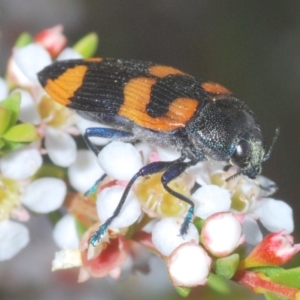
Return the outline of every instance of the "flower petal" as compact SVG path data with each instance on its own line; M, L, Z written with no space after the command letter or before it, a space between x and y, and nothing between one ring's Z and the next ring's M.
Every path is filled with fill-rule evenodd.
M6 98L8 94L8 87L6 83L3 78L0 77L0 101Z
M254 210L254 214L256 214L259 218L259 219L266 229L272 232L276 232L285 229L287 233L291 233L294 229L293 215L292 208L288 204L283 201L270 198L264 198L258 203L258 207Z
M64 249L62 250L57 252L56 251L54 260L52 262L52 266L51 271L55 271L58 270L71 268L76 267L82 266L81 253L78 249Z
M41 120L40 116L37 109L37 105L34 101L30 93L22 89L16 89L12 92L15 93L20 93L21 95L21 102L19 119L23 122L27 122L36 125L40 124Z
M206 185L201 187L192 195L192 199L194 200L196 207L195 211L195 215L203 219L207 218L213 214L219 212L225 212L229 210L231 205L231 200L229 191L223 188L221 188L215 185Z
M135 173L137 173L142 166L142 162L140 154L132 144L117 141L113 141L102 149L98 156L98 161L100 165L108 175L115 179L120 180L128 181L132 178Z
M7 220L0 222L0 261L7 260L13 257L27 245L29 241L29 232L27 228L23 225L19 223L10 220Z
M63 60L76 59L80 59L83 57L80 54L71 48L68 47L63 50L62 51L58 56L56 59L57 60Z
M17 180L21 180L26 179L30 177L35 174L42 164L42 159L41 155L37 149L30 147L26 147L21 149L14 151L3 157L0 161L0 169L3 176L6 177Z
M134 145L137 150L140 154L142 158L142 162L144 166L145 165L149 163L150 153L151 155L152 147L147 143L143 142L139 142Z
M67 167L71 165L75 161L76 157L76 144L73 138L67 133L61 130L52 128L48 126L46 130L45 142L45 146L48 152L48 154L53 163L59 166L63 167Z
M159 252L165 256L169 256L177 247L184 243L188 242L192 240L199 242L199 234L194 224L190 224L187 234L183 236L179 235L180 230L183 220L180 218L164 218L155 224L152 231L152 241L155 246Z
M21 198L21 202L30 209L35 212L40 213L48 213L57 209L60 208L65 198L67 190L66 185L64 181L56 178L45 177L36 180L29 184L26 188L23 197Z
M246 240L247 243L252 245L256 245L262 241L263 237L262 233L256 221L251 217L247 215L246 215L242 225Z
M79 239L78 234L76 228L75 218L68 214L64 216L55 224L55 226L53 232L53 236L54 240L59 247L62 248L76 249L79 245Z
M172 148L160 147L156 147L157 152L160 158L160 160L165 161L172 161L178 159L181 155L182 154L178 151Z
M125 188L121 186L115 186L106 188L101 191L97 198L97 210L99 218L102 222L106 221L110 217L111 217L119 202L123 194ZM131 225L138 220L141 214L141 207L139 202L133 192L131 191L128 195L120 213L113 221L110 227L113 228L122 228L127 227Z
M38 72L51 63L51 59L50 55L41 45L35 44L30 44L22 48L16 50L13 55L15 59L17 65L27 78L34 83L38 83L37 74Z
M104 172L101 168L97 162L97 159L93 152L89 150L78 150L77 155L75 162L69 167L68 172L69 179L71 184L73 188L80 192L84 193L90 189L93 185L104 173Z

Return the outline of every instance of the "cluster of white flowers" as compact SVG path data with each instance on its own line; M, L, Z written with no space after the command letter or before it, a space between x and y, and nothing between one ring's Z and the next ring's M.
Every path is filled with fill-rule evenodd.
M177 190L190 197L195 202L195 216L202 220L201 234L196 224L190 223L188 233L184 236L179 235L180 227L187 212L188 206L166 192L160 182L161 174L137 180L126 200L125 204L120 213L109 226L113 236L134 224L143 224L142 231L150 235L150 239L145 244L167 259L170 277L175 285L191 286L205 284L211 268L212 257L225 257L233 253L238 246L245 242L252 245L257 245L262 239L262 233L257 223L258 219L269 231L276 232L284 228L288 234L293 230L292 210L286 203L269 197L276 189L275 184L261 175L254 181L244 176L238 177L226 183L226 178L230 177L236 170L223 171L223 165L219 163L205 162L200 162L174 181ZM81 192L85 191L100 174L107 174L106 179L108 183L104 184L97 196L96 207L99 220L103 223L112 215L118 204L128 182L139 169L151 161L160 160L162 155L167 160L171 160L181 155L171 150L154 147L142 142L134 145L118 141L114 141L103 147L98 156L98 162L101 168L96 167L95 159L91 154L85 153L93 163L89 163L80 169L71 165L69 169L69 177L78 179L73 181L73 187ZM78 245L78 241L74 219L69 219L68 230L61 230L61 223L66 222L63 218L56 226L56 240L64 243L58 242L60 246L74 249L74 245ZM200 186L193 193L189 194L196 181ZM143 222L145 214L152 219L145 224ZM89 255L91 259L99 255L99 251ZM64 265L56 259L54 264ZM177 268L187 270L181 273ZM94 246L84 246L93 250ZM82 180L86 184L83 189ZM68 239L73 236L73 240Z
M38 82L36 73L53 62L51 56L59 54L56 59L82 58L80 54L68 47L62 50L66 42L65 38L61 33L63 27L57 26L51 29L43 31L35 37L34 42L20 48L15 47L8 63L7 80L0 78L0 105L3 100L13 94L20 93L21 99L19 122L26 122L34 125L39 135L39 139L19 149L11 151L0 158L0 260L10 259L29 243L29 230L21 223L27 221L30 216L27 209L36 213L48 213L61 208L67 193L67 185L63 179L46 176L40 177L35 175L43 164L43 155L47 154L54 165L61 167L68 167L76 163L77 151L76 142L70 133L78 135L80 132L74 125L78 117L71 111L57 104L45 94ZM80 120L81 124L81 130L84 130L84 122ZM78 154L77 163L80 156Z

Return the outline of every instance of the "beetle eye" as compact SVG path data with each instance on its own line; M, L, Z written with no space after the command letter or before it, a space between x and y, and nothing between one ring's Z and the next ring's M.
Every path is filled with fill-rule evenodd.
M235 165L242 169L246 167L249 163L250 159L250 147L249 142L245 140L241 140L236 147L235 151L231 157L231 162Z

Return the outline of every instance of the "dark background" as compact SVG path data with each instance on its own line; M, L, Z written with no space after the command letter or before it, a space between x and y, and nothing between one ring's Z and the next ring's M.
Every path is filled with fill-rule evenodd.
M268 146L274 135L276 127L280 127L281 133L270 160L264 164L263 175L272 178L280 188L274 197L285 201L293 207L296 226L296 240L299 240L300 220L298 216L300 212L299 191L299 175L300 158L299 154L300 140L299 136L300 122L300 1L263 1L255 0L239 1L151 0L147 1L137 0L111 0L107 1L85 0L58 0L54 1L44 0L0 0L0 71L2 76L5 72L5 65L10 53L12 45L19 34L24 31L35 33L42 29L59 23L65 25L65 31L71 45L82 36L91 31L95 31L100 36L100 44L97 55L103 57L131 58L152 61L176 67L195 76L221 83L247 103L255 113L260 124Z

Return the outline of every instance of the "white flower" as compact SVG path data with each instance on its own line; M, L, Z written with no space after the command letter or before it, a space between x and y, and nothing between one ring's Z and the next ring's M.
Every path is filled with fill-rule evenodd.
M208 255L204 249L194 241L182 244L174 250L168 259L168 269L169 275L172 281L175 286L188 287L192 287L206 284L208 276L209 276L212 259Z
M9 69L14 81L21 86L25 86L34 87L34 97L26 91L18 89L17 91L21 93L21 101L20 120L24 122L29 122L35 125L40 125L40 134L45 133L45 146L51 160L57 165L63 167L67 167L75 161L76 155L76 144L74 140L67 131L76 119L73 117L74 113L62 106L53 102L50 98L46 99L45 93L40 86L36 74L46 66L52 63L51 56L43 46L39 44L31 44L15 50L12 57ZM70 49L62 52L60 58L68 59L74 57L76 52Z
M65 198L67 190L66 185L64 181L60 179L48 177L44 177L36 180L30 183L26 188L23 195L22 194L21 202L27 207L31 210L38 213L48 213L57 209L61 207Z
M111 217L121 198L124 192L125 188L121 186L115 185L115 186L103 189L99 194L97 198L97 210L99 218L103 223L110 217ZM113 221L110 226L112 228L122 228L127 227L131 225L138 220L141 214L141 206L138 200L132 191L130 191L122 208L119 214Z
M27 245L29 241L29 233L27 228L21 224L10 220L5 220L0 223L0 261L7 260L13 257Z
M165 256L169 256L174 250L182 244L193 240L199 243L199 234L194 224L190 224L187 234L183 236L179 235L180 230L183 220L182 218L164 218L155 224L152 231L152 241L158 251Z
M13 151L1 158L0 163L0 169L3 176L16 180L21 180L26 179L30 177L35 174L37 170L41 167L42 163L42 159L41 155L38 150L30 146L29 146Z
M131 144L117 141L113 141L101 150L98 156L98 161L101 167L102 167L106 174L115 179L119 180L128 181L132 178L135 173L137 173L142 166L142 162L141 157L135 147Z
M234 251L244 240L244 236L242 234L242 228L241 224L235 216L231 213L226 212L224 213L218 213L211 216L206 220L203 226L201 234L201 241L207 250L214 255L218 257L223 257L228 255Z

